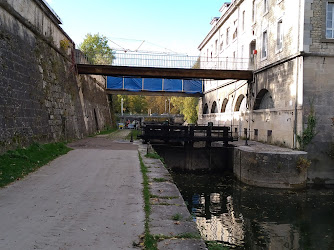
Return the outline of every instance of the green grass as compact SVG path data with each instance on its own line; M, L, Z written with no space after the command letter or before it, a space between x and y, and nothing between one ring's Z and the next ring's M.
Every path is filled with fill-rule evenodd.
M63 143L59 143L41 144L35 143L30 146L26 148L21 148L14 151L10 151L0 156L0 187L3 187L14 181L22 178L28 174L35 171L40 167L44 165L61 155L65 154L71 150Z
M95 135L105 135L110 134L118 130L118 128L116 128L106 127L106 129L101 131Z
M145 156L145 157L155 159L161 159L161 157L155 152L151 153L147 153Z
M223 244L218 243L214 241L207 241L206 244L208 248L208 250L228 250L231 248L221 245Z
M144 202L145 222L145 232L144 241L145 249L152 250L156 250L157 248L157 241L154 236L153 237L150 233L149 226L149 216L151 211L150 198L151 196L149 186L149 178L147 174L148 170L143 161L141 156L139 152L139 157L142 175L143 175L143 192Z
M178 221L182 219L182 215L181 215L177 213L178 214L174 214L172 217L172 220Z
M171 236L159 235L155 235L154 238L158 241L166 239L172 239L170 238L179 239L201 239L201 236L197 233L184 233L180 234Z
M131 131L127 137L125 138L128 140L132 139L131 138L131 133L133 137L133 140L137 140L138 139L138 135L141 135L141 130L131 130Z
M153 178L153 181L156 182L165 182L168 180L164 178Z

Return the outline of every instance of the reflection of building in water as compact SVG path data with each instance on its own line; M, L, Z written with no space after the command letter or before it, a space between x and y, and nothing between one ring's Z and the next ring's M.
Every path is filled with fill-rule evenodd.
M297 230L293 229L292 225L288 224L279 224L267 222L263 222L258 224L266 236L259 236L256 238L263 238L264 242L261 247L255 245L254 243L258 239L251 239L251 243L254 249L263 249L263 245L266 245L265 249L278 250L295 250L300 249L299 241L300 235Z
M221 205L223 201L221 199L221 195L218 193L212 193L209 200L210 204L205 204L205 198L198 199L201 203L201 208L208 207L205 205L209 205L210 213L215 214L210 217L197 217L196 222L202 236L206 240L216 240L220 241L227 242L234 245L243 245L244 235L244 225L243 218L241 214L239 216L235 215L233 207L233 200L231 196L227 197L227 204L226 202L227 212L225 213L221 213L219 216L218 210L221 210Z

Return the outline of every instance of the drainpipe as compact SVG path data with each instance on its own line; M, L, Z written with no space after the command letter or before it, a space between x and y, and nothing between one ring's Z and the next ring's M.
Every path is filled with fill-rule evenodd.
M297 113L298 103L298 94L299 88L298 90L299 80L300 62L300 57L298 57L297 60L297 66L296 85L296 92L294 112L294 120L293 143L293 147L294 149L297 148L297 123L298 117ZM299 10L298 14L299 18L298 19L299 23L298 28L299 26L298 33L298 45L297 47L300 52L300 41L301 19L300 21L301 15L301 0L299 0ZM304 27L303 25L303 29L304 31Z

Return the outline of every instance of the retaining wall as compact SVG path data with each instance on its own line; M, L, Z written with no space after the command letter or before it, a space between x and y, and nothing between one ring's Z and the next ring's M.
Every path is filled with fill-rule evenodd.
M81 138L102 129L111 123L109 104L104 90L105 82L86 76L77 76L74 59L74 44L67 35L59 26L52 12L40 1L25 1L21 0L11 1L1 0L0 5L0 153L18 146L23 146L33 142L46 142L66 140Z
M307 165L307 153L302 151L280 152L256 152L253 148L245 146L235 147L233 154L233 172L238 179L244 183L255 186L274 188L302 188L306 187L307 173L307 166L299 162L301 158L305 159Z

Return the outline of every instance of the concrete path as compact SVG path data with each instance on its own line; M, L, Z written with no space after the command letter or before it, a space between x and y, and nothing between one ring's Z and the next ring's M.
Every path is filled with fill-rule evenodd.
M116 142L104 137L97 137L84 139L71 144L74 150L59 158L22 180L0 190L0 249L116 249L133 249L132 242L138 242L139 237L144 231L144 217L142 193L142 176L140 171L137 146L122 141Z

